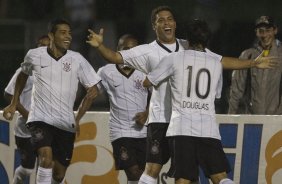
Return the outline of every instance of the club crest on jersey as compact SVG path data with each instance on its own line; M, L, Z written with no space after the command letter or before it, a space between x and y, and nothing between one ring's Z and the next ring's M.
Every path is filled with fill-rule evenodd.
M63 69L65 72L69 72L71 69L71 64L68 62L63 62Z
M127 160L129 157L127 149L125 147L121 147L120 152L120 159L123 160Z
M154 140L151 147L151 154L155 155L159 153L159 142L156 140Z
M145 90L145 89L142 84L143 81L140 79L135 79L134 82L134 87L139 90Z

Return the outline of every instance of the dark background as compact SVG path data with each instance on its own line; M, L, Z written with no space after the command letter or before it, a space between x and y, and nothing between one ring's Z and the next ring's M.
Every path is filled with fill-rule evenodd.
M46 33L48 22L52 19L58 17L63 17L69 20L73 27L73 41L71 49L81 52L89 61L96 70L106 63L94 49L89 48L85 42L88 28L98 31L101 27L105 28L104 37L106 45L115 50L118 37L124 34L129 33L134 34L140 41L140 43L148 43L154 40L155 36L152 30L150 20L151 10L160 5L169 5L175 12L175 16L177 23L177 38L184 38L185 32L184 27L185 23L193 18L201 18L207 21L212 31L213 35L208 47L213 51L224 56L229 56L238 57L243 50L251 46L255 39L254 28L254 22L256 18L262 15L269 15L274 17L279 28L282 20L281 6L282 1L278 0L0 0L0 109L2 109L8 104L4 100L2 95L5 87L16 70L20 65L28 49L36 47L36 41L38 37ZM222 93L222 98L216 102L217 113L226 113L228 108L228 93L232 71L224 71L224 85ZM91 110L108 110L108 103L105 97L101 95L92 106ZM78 94L78 100L79 102L80 96L84 94L84 90L80 90ZM281 38L280 32L277 38ZM78 102L75 105L77 108Z

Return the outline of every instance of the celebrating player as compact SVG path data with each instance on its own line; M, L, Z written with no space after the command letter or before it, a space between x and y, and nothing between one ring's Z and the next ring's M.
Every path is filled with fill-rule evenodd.
M71 160L75 136L75 132L79 133L79 121L85 113L98 93L98 89L96 85L100 80L100 78L88 62L79 53L68 50L72 40L70 24L66 21L62 19L56 19L50 22L48 35L50 39L51 43L48 47L41 47L29 50L22 64L22 70L17 77L14 95L10 105L4 109L3 115L6 119L10 120L13 116L17 106L19 97L29 75L34 75L34 82L31 106L28 118L27 125L31 133L31 141L38 154L39 164L36 181L37 184L43 184L50 183L54 184L59 183L63 180L67 168ZM87 93L83 100L76 116L74 116L73 107L77 90L78 82L81 82L87 90Z
M98 74L102 80L102 88L108 93L110 104L110 118L109 122L110 130L110 137L113 148L113 153L117 170L124 170L128 180L128 184L137 184L139 179L145 168L146 158L146 139L147 129L144 125L147 119L148 113L147 105L148 101L148 90L141 85L145 77L145 74L141 72L120 64L120 65L109 64L99 69ZM131 35L123 35L119 40L117 50L124 50L129 49L138 45L137 39Z
M222 63L225 58L209 51L206 51L206 48L209 36L209 30L205 21L195 20L188 26L187 37L190 45L188 50L172 54L164 58L154 70L149 74L144 82L144 86L148 87L152 85L157 86L163 80L168 78L171 90L172 106L172 113L169 126L166 134L169 138L169 142L171 153L171 167L167 176L175 177L175 184L188 184L199 177L198 168L199 164L206 175L211 179L214 184L234 184L233 181L227 178L227 172L231 171L221 143L218 125L216 122L214 103L215 98L220 98L222 85Z
M161 6L153 9L151 16L151 23L156 35L156 40L148 44L141 45L128 50L116 52L112 51L103 44L103 29L97 34L93 31L89 29L88 43L99 51L105 59L112 63L119 64L124 64L143 72L147 74L158 65L159 62L163 57L175 52L184 50L188 45L187 41L176 39L175 36L176 22L174 18L172 10L166 6ZM140 179L139 183L143 184L144 183L153 184L157 182L157 178L160 172L162 167L169 159L168 143L165 137L166 132L170 118L171 112L170 90L167 85L167 81L163 81L159 86L154 88L151 99L149 109L147 136L147 155L146 159L147 161L145 170ZM253 67L267 67L272 66L268 59L261 58L257 61L251 60L244 61L240 60L234 60L231 58L226 57L222 62L223 68L230 69L237 69Z
M31 139L31 135L29 131L25 126L30 108L31 100L31 95L33 83L33 76L29 76L27 80L26 84L20 97L20 101L17 106L17 110L18 110L20 114L14 127L15 139L16 144L20 154L21 161L20 166L16 168L13 180L13 184L19 184L23 183L28 176L30 176L35 165L36 158L36 154L35 154L30 141ZM20 67L15 73L5 89L4 96L10 103L14 93L16 80L19 73L22 71ZM37 47L44 46L49 46L50 41L47 35L42 35L38 40Z

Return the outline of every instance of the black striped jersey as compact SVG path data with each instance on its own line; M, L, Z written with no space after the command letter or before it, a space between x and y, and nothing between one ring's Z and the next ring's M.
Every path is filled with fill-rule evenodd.
M149 44L140 45L130 49L121 51L120 52L123 58L125 64L142 72L147 74L153 70L159 63L162 58L174 52L181 51L188 45L186 41L177 39L174 44L170 44L164 45L157 41L154 41ZM167 81L161 82L161 84L154 88L152 94L150 102L149 111L148 123L156 122L161 123L168 123L170 119L171 113L171 105L170 90Z
M28 119L28 122L37 121L42 121L65 131L75 132L75 121L73 108L79 81L84 87L90 87L96 84L101 80L87 60L79 53L69 50L61 57L56 60L47 52L47 47L39 47L28 51L22 64L22 71L27 74L34 76L34 83L32 96L31 107Z
M168 78L171 90L172 109L172 113L169 126L167 132L167 136L176 136L181 135L185 136L208 137L220 139L218 124L216 123L214 102L216 98L220 98L222 86L222 66L221 61L222 57L210 51L203 52L192 50L187 50L174 53L164 58L156 68L148 75L148 79L152 82L153 85L157 85L166 78Z
M148 90L141 85L145 77L145 74L139 71L135 70L128 74L124 73L117 65L113 64L108 64L98 70L98 74L102 80L102 88L108 94L110 103L110 115L109 122L110 136L110 140L113 141L119 138L124 137L142 138L146 137L147 130L146 126L141 126L135 123L134 116L139 112L143 112L146 110L148 94Z

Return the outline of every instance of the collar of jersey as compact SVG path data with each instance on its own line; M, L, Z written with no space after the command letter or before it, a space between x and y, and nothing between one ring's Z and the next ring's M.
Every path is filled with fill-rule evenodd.
M132 75L135 70L133 70L128 74L127 74L122 70L119 68L117 64L116 63L116 67L119 72L127 78L128 78Z
M169 49L158 40L156 40L157 44L165 50L170 53L173 52ZM179 44L176 38L176 48L174 52L177 52L179 49Z
M50 49L50 48L47 47L47 52L53 59L57 61L61 59L67 52L66 50L64 54L63 52L63 55L60 57L56 58L52 53Z

